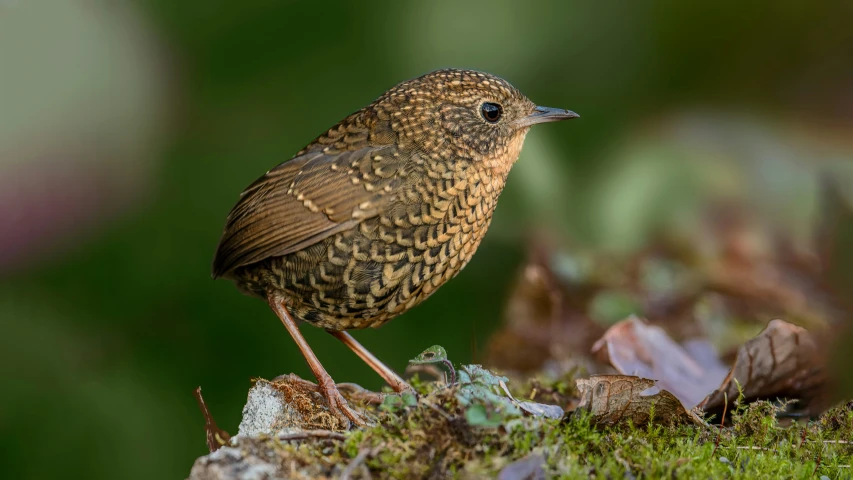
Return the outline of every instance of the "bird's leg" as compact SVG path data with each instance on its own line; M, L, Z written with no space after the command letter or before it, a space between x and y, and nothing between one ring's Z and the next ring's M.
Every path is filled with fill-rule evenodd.
M346 345L380 376L384 379L387 384L397 393L401 393L405 391L413 391L412 387L406 383L403 379L371 353L353 337L348 333L344 331L329 331L329 333L337 338Z
M347 421L359 426L366 427L367 423L363 417L351 408L338 390L333 380L322 365L302 335L296 323L287 310L282 299L271 293L268 297L269 304L290 334L302 353L317 380L320 391L326 400L331 412Z

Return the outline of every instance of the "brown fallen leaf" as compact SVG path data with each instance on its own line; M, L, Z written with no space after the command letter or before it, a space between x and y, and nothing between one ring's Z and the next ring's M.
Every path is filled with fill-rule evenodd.
M814 338L803 328L778 319L771 321L761 333L741 346L738 351L735 363L718 388L707 396L699 405L706 410L722 407L727 400L734 402L742 391L744 400L771 397L807 397L819 390L825 380L823 369L823 362Z
M594 375L588 378L575 380L581 399L577 411L584 410L591 412L594 424L604 426L630 422L637 426L645 425L651 422L662 424L672 424L691 423L705 426L705 422L693 412L686 409L676 397L668 391L657 388L654 380L626 375Z
M201 388L200 386L195 389L194 394L205 421L206 440L209 450L211 453L219 449L230 440L230 435L226 431L219 428L208 409L201 393Z
M692 356L686 349L671 339L663 329L650 325L638 318L632 316L608 329L604 336L595 343L592 349L593 353L600 361L611 364L622 375L633 375L657 380L659 387L670 392L686 406L692 408L705 398L708 393L719 387L726 375L728 369L713 355L713 348L706 342L695 340L689 344L696 356Z

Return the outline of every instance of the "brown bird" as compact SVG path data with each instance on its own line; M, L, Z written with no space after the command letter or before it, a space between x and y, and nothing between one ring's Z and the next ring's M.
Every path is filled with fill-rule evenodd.
M569 110L538 107L503 79L478 71L446 69L398 84L369 105L343 120L249 186L231 211L213 263L213 276L232 279L242 292L265 299L283 323L305 357L333 414L363 426L363 418L350 408L298 329L301 320L326 330L348 346L398 392L410 387L345 331L380 326L426 299L468 263L484 236L511 166L517 159L531 125L579 117Z

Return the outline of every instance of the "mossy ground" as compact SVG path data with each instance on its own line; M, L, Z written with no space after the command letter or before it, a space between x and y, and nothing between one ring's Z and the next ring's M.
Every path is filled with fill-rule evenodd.
M590 416L581 414L568 415L560 421L526 417L508 419L497 427L472 426L466 419L464 409L454 396L454 389L415 382L421 394L418 404L406 406L403 402L376 411L378 422L375 427L349 432L344 440L304 440L297 442L282 442L278 440L244 440L240 447L255 449L266 445L267 452L274 451L281 465L295 477L338 477L345 472L353 478L366 478L368 473L374 478L493 478L507 465L532 453L544 458L544 473L550 478L736 478L853 478L853 402L832 409L816 420L782 421L776 418L781 409L766 401L752 403L735 409L727 426L721 429L689 425L677 426L649 425L600 428L592 424ZM544 386L538 382L539 395Z

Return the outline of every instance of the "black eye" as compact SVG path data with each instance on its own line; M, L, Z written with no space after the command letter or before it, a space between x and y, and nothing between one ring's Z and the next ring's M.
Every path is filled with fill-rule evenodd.
M501 117L503 112L502 108L499 104L487 102L481 106L481 114L485 120L491 123L495 123L499 121Z
M431 352L426 352L423 357L426 359L429 359L433 357L435 355Z

